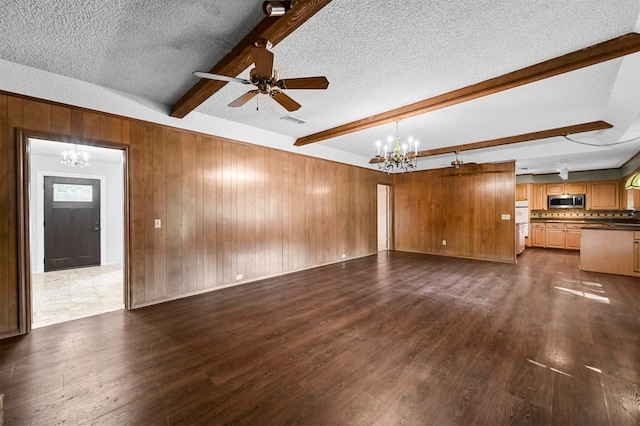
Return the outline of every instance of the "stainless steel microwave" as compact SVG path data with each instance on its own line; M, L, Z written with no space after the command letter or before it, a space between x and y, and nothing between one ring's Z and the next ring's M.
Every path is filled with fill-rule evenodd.
M552 195L548 196L548 208L575 208L580 209L585 208L585 195L584 194L580 195Z

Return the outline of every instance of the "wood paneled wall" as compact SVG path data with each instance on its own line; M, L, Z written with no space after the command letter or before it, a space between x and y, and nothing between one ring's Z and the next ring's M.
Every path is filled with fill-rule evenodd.
M471 165L457 170L450 168L404 174L393 175L394 205L394 246L397 250L509 262L515 262L515 227L514 223L515 195L515 162L497 164ZM510 220L501 220L502 214L510 214ZM446 245L441 244L446 239Z
M341 260L344 253L347 259L375 253L377 249L376 232L376 183L391 183L391 178L379 172L168 127L23 97L0 93L0 337L15 334L18 327L16 153L15 128L104 141L129 146L130 286L132 307L150 304L240 282L316 266ZM162 228L154 229L154 219L162 219Z

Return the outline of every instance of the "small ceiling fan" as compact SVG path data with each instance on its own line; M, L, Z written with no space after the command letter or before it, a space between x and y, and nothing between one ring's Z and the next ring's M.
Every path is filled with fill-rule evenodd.
M285 79L279 79L277 71L273 68L274 54L270 51L271 43L267 40L262 39L255 42L251 52L255 66L250 72L250 80L240 78L202 72L194 72L194 75L201 78L240 83L247 85L254 85L256 89L251 90L229 104L230 107L240 107L259 94L266 94L290 112L298 110L301 105L282 91L288 89L327 89L329 82L325 76L321 76Z
M461 160L460 160L458 156L460 152L458 149L456 152L455 150L455 160L451 161L450 165L456 169L460 169L460 168L465 166L466 165L477 164L475 163L465 163Z

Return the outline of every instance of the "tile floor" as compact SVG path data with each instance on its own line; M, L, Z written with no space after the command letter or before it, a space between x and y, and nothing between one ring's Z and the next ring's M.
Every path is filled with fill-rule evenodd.
M32 274L31 278L32 290L32 328L37 328L49 325L108 312L124 308L123 297L123 270L121 265L117 264Z

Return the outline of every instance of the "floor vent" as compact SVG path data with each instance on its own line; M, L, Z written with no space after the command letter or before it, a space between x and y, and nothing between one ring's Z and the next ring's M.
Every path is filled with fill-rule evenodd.
M304 124L306 123L304 120L294 117L290 115L286 115L286 116L281 117L282 120L289 121L299 124Z

